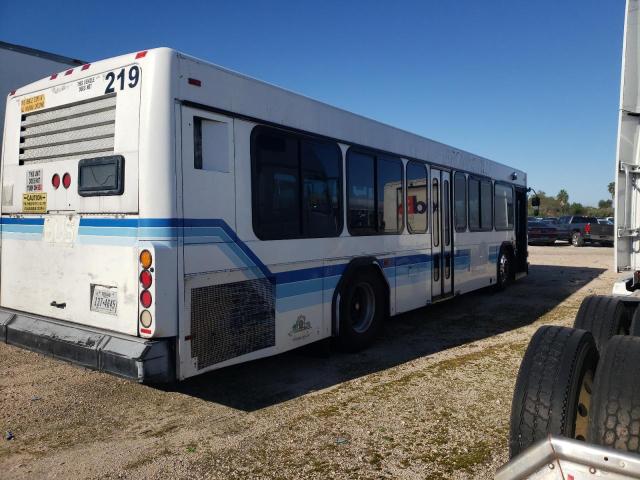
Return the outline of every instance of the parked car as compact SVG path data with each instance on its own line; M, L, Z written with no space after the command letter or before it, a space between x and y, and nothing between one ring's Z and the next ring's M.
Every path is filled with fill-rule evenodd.
M581 216L563 216L559 218L558 222L555 226L558 231L558 240L567 240L577 247L581 247L588 243L598 242L603 245L613 246L614 238L614 225L600 224L596 217Z
M612 220L610 220L610 217L605 217L607 218L597 218L599 224L612 225L614 224Z
M553 226L547 223L538 221L529 221L527 230L528 232L528 243L531 245L537 244L554 245L558 235L557 229Z

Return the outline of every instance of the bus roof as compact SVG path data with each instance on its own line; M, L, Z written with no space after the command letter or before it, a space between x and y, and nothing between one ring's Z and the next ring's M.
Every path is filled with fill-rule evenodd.
M244 94L250 90L254 93L261 89L260 93L264 95L267 91L278 94L280 99L292 104L304 105L326 115L326 122L322 122L326 132L308 129L310 133L320 134L346 143L364 145L407 158L414 158L426 160L425 155L436 149L438 155L426 155L431 157L458 156L458 161L440 161L429 158L430 162L447 165L451 163L452 167L490 176L496 176L490 170L498 169L505 173L515 173L518 178L503 178L522 185L526 184L526 173L521 170L399 128L311 98L307 96L249 76L166 47L145 50L144 59L145 63L163 55L176 55L179 59L192 62L210 69L220 75L242 79L244 85L236 84L230 87L227 83L226 88L243 89ZM132 62L140 54L136 52L93 62L90 70L86 72L76 72L68 77L64 71L55 76L45 78L24 86L15 92L14 97L76 79L75 75L84 76L93 72L117 67L123 64ZM256 102L242 102L246 97L229 89L227 97L230 112L266 121L279 122L258 113ZM328 117L340 118L342 127L349 121L355 131L361 132L369 130L376 144L360 141L351 135L340 136L339 128ZM283 127L297 128L305 131L291 121L280 122ZM215 95L216 100L220 102L226 101L224 93ZM221 110L225 110L224 106L217 105ZM477 168L479 163L483 164L481 168Z

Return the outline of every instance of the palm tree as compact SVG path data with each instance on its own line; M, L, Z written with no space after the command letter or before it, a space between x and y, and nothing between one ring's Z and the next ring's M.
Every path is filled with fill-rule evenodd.
M610 194L612 199L614 199L615 195L615 182L610 182L607 187L608 191Z
M569 195L565 189L561 189L557 195L556 198L560 203L561 211L563 212L565 211L565 207L568 206L569 199Z

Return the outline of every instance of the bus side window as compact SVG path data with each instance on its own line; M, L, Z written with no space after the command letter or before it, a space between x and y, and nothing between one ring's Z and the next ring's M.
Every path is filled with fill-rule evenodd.
M224 122L215 121L199 117L193 117L194 143L194 168L203 170L216 171L224 173L230 173L229 150L229 125Z
M461 232L466 231L467 225L467 203L466 178L465 174L460 172L456 172L454 178L454 207L455 227L456 231Z
M427 230L427 201L428 197L427 192L428 185L427 180L427 170L424 164L413 161L409 161L406 166L407 188L407 216L408 228L410 233L425 233Z

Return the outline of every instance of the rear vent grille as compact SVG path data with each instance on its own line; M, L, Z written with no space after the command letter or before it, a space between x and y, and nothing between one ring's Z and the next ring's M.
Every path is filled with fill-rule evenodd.
M275 345L274 290L273 285L267 278L219 285L214 285L191 289L191 338L192 357L197 359L197 368L201 369L238 356Z
M109 95L46 110L39 111L22 115L19 163L37 163L55 160L64 160L84 158L88 155L113 153L114 145L116 94Z

